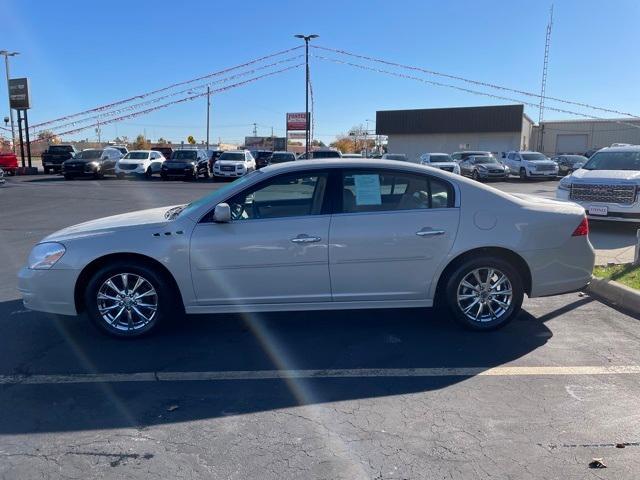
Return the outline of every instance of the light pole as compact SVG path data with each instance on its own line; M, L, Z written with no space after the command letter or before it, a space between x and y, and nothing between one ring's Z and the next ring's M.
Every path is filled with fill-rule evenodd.
M305 44L305 83L305 150L306 158L309 159L310 130L309 111L309 41L319 36L315 34L307 35L298 34L293 36L304 40Z
M15 56L19 54L19 52L10 52L6 50L0 50L0 55L3 55L5 58L5 66L7 85L7 90L9 102L9 114L11 126L12 139L11 137L13 151L14 155L16 151L15 140L15 134L14 119L12 110L10 104L10 98L9 83L10 75L9 62L8 57Z
M369 122L372 122L373 124L377 123L373 120L367 119L366 120L367 128L366 126L367 134L367 147L368 149L368 144L369 126ZM373 139L375 140L375 146L377 150L377 137Z

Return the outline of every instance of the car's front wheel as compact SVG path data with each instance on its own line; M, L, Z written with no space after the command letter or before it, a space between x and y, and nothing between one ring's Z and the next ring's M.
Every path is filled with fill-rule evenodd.
M525 168L521 168L519 172L519 176L521 180L525 180L529 178L528 177L527 172Z
M127 338L138 337L149 333L176 313L176 300L169 281L157 270L146 265L127 262L116 262L100 269L92 276L87 285L84 298L87 313L91 321L102 331L113 336Z
M465 261L454 270L447 280L445 295L447 304L455 319L466 328L477 330L491 330L502 327L512 320L520 311L523 299L524 292L522 279L517 269L507 262L497 257L477 257Z

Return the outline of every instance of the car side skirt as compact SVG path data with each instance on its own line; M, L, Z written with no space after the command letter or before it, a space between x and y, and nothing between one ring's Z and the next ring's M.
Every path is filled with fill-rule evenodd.
M185 308L186 313L191 314L209 314L213 313L266 312L291 311L322 310L370 309L393 308L424 308L433 306L433 300L409 300L387 301L345 302L333 302L293 303L263 304L212 305L210 306L189 306Z

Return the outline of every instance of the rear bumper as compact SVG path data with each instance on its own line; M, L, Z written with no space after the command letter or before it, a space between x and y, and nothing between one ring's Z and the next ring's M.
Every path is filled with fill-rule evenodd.
M582 289L590 282L595 260L595 252L586 235L580 237L572 237L561 247L553 249L533 250L520 252L530 268L531 276L531 292L530 297L557 295Z
M77 315L75 304L74 293L75 285L79 272L75 270L59 270L55 269L43 270L33 270L23 267L18 274L18 289L22 296L24 306L31 310L64 315Z

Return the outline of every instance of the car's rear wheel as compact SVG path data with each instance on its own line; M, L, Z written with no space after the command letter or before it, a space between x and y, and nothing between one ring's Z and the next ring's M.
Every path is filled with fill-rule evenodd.
M69 174L65 174L64 177L65 180L73 180L75 177L73 175Z
M48 167L44 167L43 170L44 170L44 174L50 174L50 168Z
M520 311L524 295L522 279L517 269L507 262L497 257L478 257L467 260L457 267L448 278L445 294L447 305L457 321L465 327L474 330L491 330L502 327L512 320Z
M146 265L127 262L116 262L97 271L91 278L86 287L84 298L87 313L92 323L103 332L116 337L131 338L148 334L176 313L176 301L175 296L165 276L153 268Z
M479 175L477 171L478 170L474 170L472 173L472 178L477 181L479 181L480 180Z

